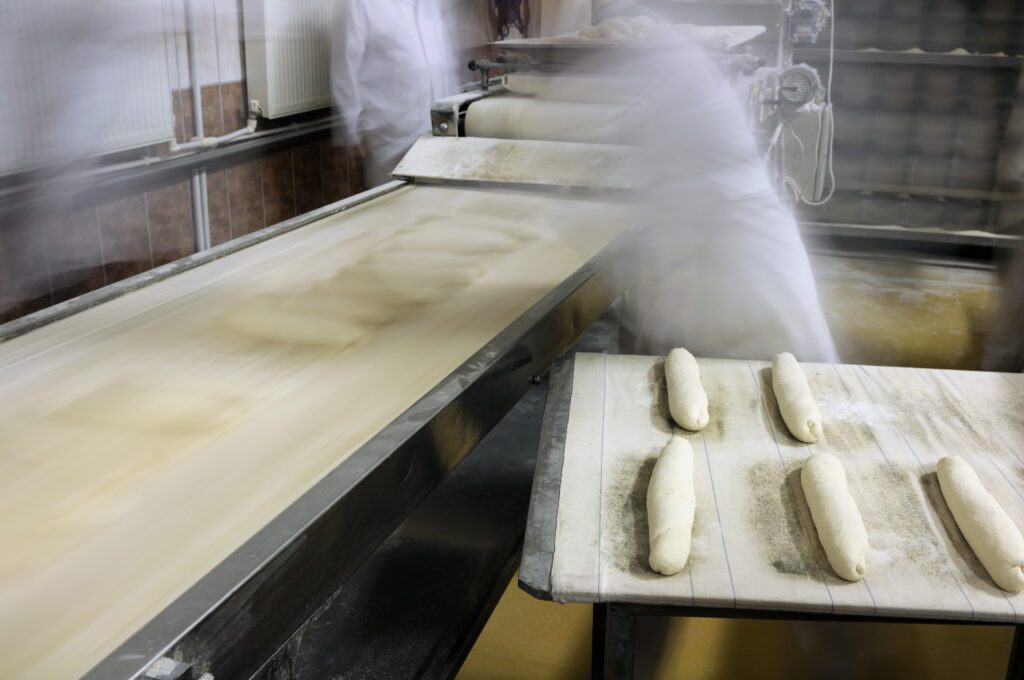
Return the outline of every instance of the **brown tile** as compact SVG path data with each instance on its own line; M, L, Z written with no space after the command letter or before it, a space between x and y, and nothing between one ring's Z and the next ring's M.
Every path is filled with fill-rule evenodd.
M323 196L325 204L332 203L351 195L349 187L348 162L346 148L335 144L330 141L321 142Z
M152 268L152 257L147 218L145 194L141 194L101 205L97 210L103 249L103 255L106 279L110 283L141 273Z
M291 150L286 149L269 155L261 159L262 167L263 195L266 225L276 224L295 216L295 192Z
M180 89L175 92L175 96L179 101L180 111L179 109L180 131L179 142L184 142L188 141L194 137L195 133L193 122L192 99L190 89Z
M50 220L46 227L46 238L54 302L60 302L101 287L105 284L101 240L96 209L91 207Z
M231 222L231 233L233 238L262 229L265 225L260 159L255 159L227 169L230 216Z
M294 149L292 153L295 183L296 210L297 214L308 212L324 205L323 176L321 162L321 149L319 144L313 144Z
M349 195L354 195L363 192L368 188L364 178L364 160L362 154L349 149L347 166L348 170L348 187Z
M180 143L185 141L185 137L183 117L181 110L181 100L178 90L172 90L170 94L174 124L174 137L175 141Z
M248 115L248 111L243 83L239 81L220 83L224 126L227 133L245 127Z
M207 173L207 189L211 244L217 245L231 239L230 214L228 196L227 170Z
M218 84L201 86L202 109L203 117L204 136L219 136L226 133L224 124L220 88Z
M159 266L195 253L195 237L193 227L189 183L185 180L174 184L152 189L146 194L148 204L150 231L152 242L153 266Z
M44 229L37 222L0 227L0 324L36 311L52 304Z

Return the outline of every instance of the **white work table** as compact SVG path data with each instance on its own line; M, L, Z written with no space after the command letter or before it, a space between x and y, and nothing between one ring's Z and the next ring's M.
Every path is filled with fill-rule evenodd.
M682 572L667 578L648 567L647 485L656 458L671 435L661 357L576 354L553 373L520 578L522 587L537 596L563 602L626 603L660 609L660 613L731 616L743 613L781 617L860 618L1017 623L1024 619L1024 594L1012 595L997 588L966 544L943 500L934 467L944 455L958 454L970 462L987 488L1018 524L1024 528L1024 375L844 365L802 364L823 416L825 437L812 446L793 439L781 419L771 388L770 366L767 362L698 359L709 400L710 423L701 433L684 433L695 453L696 512L689 563ZM870 545L866 579L852 584L834 575L821 548L799 482L799 471L806 457L826 451L841 459L868 532Z

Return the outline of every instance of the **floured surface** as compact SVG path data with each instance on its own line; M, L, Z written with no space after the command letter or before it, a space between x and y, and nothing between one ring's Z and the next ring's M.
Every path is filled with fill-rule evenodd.
M0 651L6 676L22 678L78 677L94 665L321 478L629 226L626 211L594 200L417 186L394 193L76 315L0 345L0 545ZM450 242L457 230L487 230L505 245L489 255L476 252L482 238L468 235L465 249ZM305 324L301 330L275 338L275 319ZM437 229L439 248L427 249L423 231ZM409 258L409 251L423 253L422 267ZM233 312L242 312L246 323L231 322Z
M479 137L444 137L424 136L416 142L412 149L405 155L393 174L400 177L510 183L516 184L633 189L643 185L649 174L640 154L628 147L603 144L583 144L559 141L540 141L529 139L508 140Z
M671 577L658 576L647 567L647 528L643 498L653 463L671 433L660 357L579 355L576 359L563 466L552 571L552 592L556 600L637 602L953 619L1024 621L1024 595L1007 595L991 581L964 541L942 499L934 468L941 456L955 453L970 461L988 489L1019 526L1024 528L1024 376L1018 375L801 363L824 418L824 439L813 445L802 444L788 433L774 400L768 362L697 359L709 400L710 424L698 434L677 430L693 444L697 505L690 560L685 570ZM815 533L798 478L804 459L816 452L830 452L844 463L851 493L861 510L870 542L866 578L847 584L832 572Z

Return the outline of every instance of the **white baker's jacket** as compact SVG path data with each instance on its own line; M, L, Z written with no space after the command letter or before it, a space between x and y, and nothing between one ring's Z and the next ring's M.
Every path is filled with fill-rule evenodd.
M433 100L456 93L458 87L454 43L443 12L444 0L343 0L335 28L332 63L332 88L346 144L354 145L364 141L366 182L372 186L388 181L390 173L419 136L430 130L430 107Z
M624 294L617 303L621 321L640 341L639 351L664 354L673 347L684 346L697 356L769 360L779 352L790 351L801 361L836 362L836 349L818 297L809 259L794 218L779 199L758 152L749 125L734 92L703 51L682 41L677 48L653 55L650 63L636 63L638 74L655 73L657 78L637 125L656 177L640 195L642 205L654 210L653 223L633 260L621 262Z

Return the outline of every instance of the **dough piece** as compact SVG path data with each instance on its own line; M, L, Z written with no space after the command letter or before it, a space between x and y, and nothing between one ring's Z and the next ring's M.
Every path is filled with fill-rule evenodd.
M58 419L76 427L136 433L155 433L174 436L209 433L224 428L241 415L243 403L237 396L218 392L205 385L188 380L159 378L149 384L133 379L118 379L80 398L55 412Z
M842 463L834 456L822 453L814 455L807 460L801 472L801 483L819 538L832 567L839 576L850 581L858 581L865 575L868 544L867 533L855 501L848 491L846 476Z
M670 351L665 360L665 371L669 408L673 420L681 427L690 431L699 431L709 423L708 399L700 381L699 367L691 353L681 347Z
M661 453L652 473L647 493L647 505L650 547L649 564L653 570L665 575L674 575L685 567L690 552L691 536L695 510L695 496L693 476L693 452L688 440L675 435Z
M339 316L355 323L367 326L383 325L390 322L402 314L416 308L417 303L387 289L379 282L356 276L344 270L338 275L312 285L308 295L322 299L326 307L328 299Z
M462 255L448 252L428 251L411 252L382 248L363 259L361 263L372 268L391 269L400 269L404 271L462 271L474 273L473 279L483 273L483 266L478 257Z
M1015 523L985 488L970 465L958 455L941 459L937 465L937 474L943 496L958 526L977 557L999 587L1011 593L1017 593L1024 589L1024 538Z
M620 78L590 75L550 75L535 73L514 72L503 76L503 83L508 91L517 95L562 101L620 104L631 101L634 94L627 82Z
M225 325L238 333L267 341L284 344L342 348L352 345L368 333L368 327L344 317L340 312L336 302L325 304L322 298L301 295L268 295L257 298L226 314L223 319Z
M484 98L470 105L465 118L466 135L472 137L585 143L618 144L635 134L635 116L629 106L610 104L545 100L511 95L503 95Z
M484 213L475 213L467 211L452 215L445 215L427 212L419 216L411 226L424 229L445 228L476 230L499 233L518 241L534 241L539 240L544 236L544 232L534 228L530 224L542 219L539 213L531 210L517 215L515 220L511 220Z
M470 285L486 271L482 264L474 259L443 254L418 254L406 253L380 253L372 255L361 262L346 269L346 273L355 278L364 278L391 293L415 302L434 302L449 298L457 289Z
M451 227L433 227L413 230L400 234L388 244L397 252L435 252L462 255L495 255L509 252L518 248L518 240L503 233L488 230Z
M630 39L634 37L634 26L624 17L607 18L602 24L608 26L621 36L622 39Z
M806 443L815 443L822 435L822 417L812 394L805 374L792 354L785 352L776 356L772 365L772 377L773 389L782 417L793 436Z
M649 30L657 26L658 22L651 16L642 14L626 18L633 25L634 29L638 29Z

